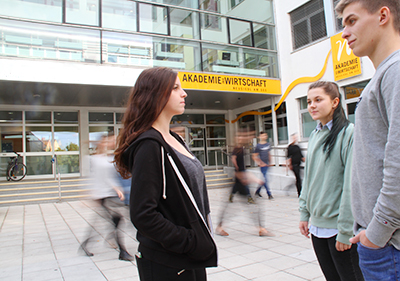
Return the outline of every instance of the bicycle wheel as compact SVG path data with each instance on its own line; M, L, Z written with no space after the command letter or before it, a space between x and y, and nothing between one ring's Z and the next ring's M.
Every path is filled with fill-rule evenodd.
M8 174L9 178L13 181L19 181L23 179L26 175L27 171L27 169L25 165L21 163L17 163L11 167Z

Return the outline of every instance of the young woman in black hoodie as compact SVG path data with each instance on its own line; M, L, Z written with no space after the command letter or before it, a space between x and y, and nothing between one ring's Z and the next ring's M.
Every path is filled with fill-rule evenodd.
M168 280L202 281L207 279L205 267L217 267L217 249L211 233L212 229L209 213L210 212L204 172L201 164L188 149L181 137L170 131L169 127L172 117L184 113L186 92L182 88L176 72L168 68L158 68L146 69L140 74L130 95L123 121L124 127L117 139L118 147L115 152L115 160L117 169L124 178L132 177L130 204L131 219L137 230L138 250L136 257L138 269L141 281Z

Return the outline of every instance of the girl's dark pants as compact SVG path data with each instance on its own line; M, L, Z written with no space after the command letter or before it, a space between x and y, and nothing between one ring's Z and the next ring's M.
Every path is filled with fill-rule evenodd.
M362 273L359 266L359 260L357 250L357 245L355 244L352 245L351 249L341 252L337 251L335 246L336 244L336 236L329 238L318 238L312 235L312 239L313 247L317 257L319 263L324 275L327 281L353 281L364 280Z
M141 257L139 258L136 254L136 259L139 275L141 281L177 281L207 281L206 268L186 270L182 269L168 267L154 262Z

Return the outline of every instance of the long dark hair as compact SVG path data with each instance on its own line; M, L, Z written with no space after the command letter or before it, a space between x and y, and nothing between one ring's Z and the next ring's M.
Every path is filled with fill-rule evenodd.
M328 159L335 143L338 135L341 130L349 125L350 121L346 117L345 113L343 109L341 100L342 100L339 90L338 84L332 82L324 81L317 81L309 86L308 91L312 89L320 88L324 90L325 94L326 94L333 100L338 97L339 102L333 113L332 127L328 135L324 141L323 151L326 153L326 159Z
M149 130L167 104L176 80L177 72L165 67L157 67L144 70L139 76L134 86L131 90L127 104L127 107L122 120L123 128L117 138L117 148L115 154L114 160L116 164L116 168L123 178L129 178L130 172L122 160L122 156L124 152L135 139L144 132Z

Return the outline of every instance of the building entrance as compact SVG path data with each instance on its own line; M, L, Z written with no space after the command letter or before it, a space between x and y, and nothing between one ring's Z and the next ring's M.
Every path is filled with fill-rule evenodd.
M172 121L171 128L183 136L193 154L197 157L204 167L208 167L213 168L217 166L227 165L227 158L226 154L227 146L226 133L225 118L224 114L183 114L185 115L175 116Z

